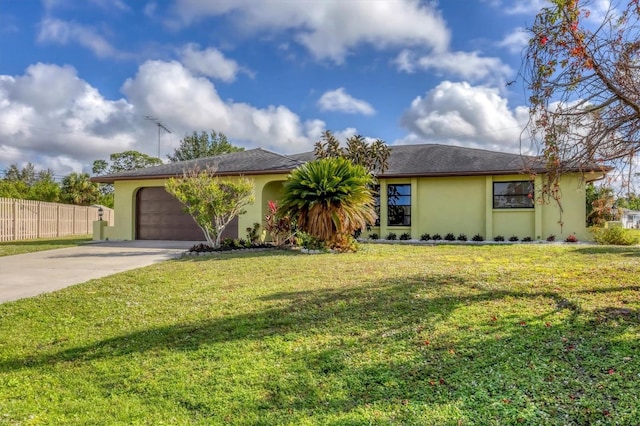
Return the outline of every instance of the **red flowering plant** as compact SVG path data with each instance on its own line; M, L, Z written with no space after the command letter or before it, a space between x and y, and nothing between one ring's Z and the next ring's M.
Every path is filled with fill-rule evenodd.
M295 225L288 215L279 214L279 207L276 201L268 200L268 208L269 212L265 216L265 229L269 234L275 246L281 246L287 243L292 239L296 232L295 229Z

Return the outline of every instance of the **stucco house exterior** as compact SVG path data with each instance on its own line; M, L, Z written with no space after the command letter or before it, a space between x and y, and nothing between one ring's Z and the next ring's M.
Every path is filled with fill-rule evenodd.
M489 241L496 236L543 239L553 234L559 240L573 233L581 240L591 239L586 224L585 182L601 179L605 172L598 170L582 174L577 171L564 175L560 181L562 213L556 203L536 203L541 186L543 169L536 158L514 154L435 144L392 146L388 169L379 176L379 222L362 236L375 233L383 237L392 232L398 234L409 233L414 240L425 233L481 235ZM223 236L245 238L245 229L256 223L263 225L269 200L278 200L289 171L314 158L312 152L290 155L283 155L258 148L228 154L168 164L93 178L95 182L114 183L115 225L105 229L104 236L109 239L126 240L142 239L203 240L202 233L189 216L182 212L180 203L164 190L164 183L169 177L182 176L184 171L196 168L214 170L217 175L229 178L244 176L255 182L255 202L225 230ZM532 179L531 169L538 174Z

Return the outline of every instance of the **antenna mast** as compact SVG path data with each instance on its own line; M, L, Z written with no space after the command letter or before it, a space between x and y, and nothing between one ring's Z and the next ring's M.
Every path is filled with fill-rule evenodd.
M145 119L153 122L158 128L158 158L160 158L160 147L161 133L163 130L167 133L172 133L172 131L165 126L160 120L155 117L149 116L145 116Z

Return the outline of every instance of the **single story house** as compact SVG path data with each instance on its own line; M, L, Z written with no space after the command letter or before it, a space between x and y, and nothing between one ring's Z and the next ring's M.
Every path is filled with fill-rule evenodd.
M363 237L375 232L382 238L392 232L399 236L408 232L416 240L423 234L465 234L470 238L478 233L489 241L496 236L542 239L554 234L559 241L572 233L582 240L591 239L586 224L585 181L601 179L607 171L595 170L584 175L577 171L563 175L560 182L562 210L554 203L537 203L538 193L542 185L540 161L536 158L515 154L435 144L391 146L388 170L378 176L379 188L378 206L380 219L373 228L364 232ZM203 240L203 235L190 216L184 213L180 203L163 189L167 178L183 175L185 170L210 168L223 177L245 176L255 182L255 203L225 230L224 237L245 238L247 229L257 222L263 226L269 200L278 200L289 172L315 157L312 152L290 155L283 155L259 148L97 177L92 181L115 184L115 225L104 230L107 239L130 240L138 239ZM533 177L527 170L536 170L537 176Z

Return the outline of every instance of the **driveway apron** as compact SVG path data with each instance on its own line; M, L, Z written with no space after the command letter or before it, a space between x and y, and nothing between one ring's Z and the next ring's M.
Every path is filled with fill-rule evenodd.
M126 241L122 242L105 242L91 243L76 247L58 249L18 255L0 257L0 303L16 300L58 290L76 284L128 270L142 267L166 260L179 257L185 250L198 242L191 241Z

